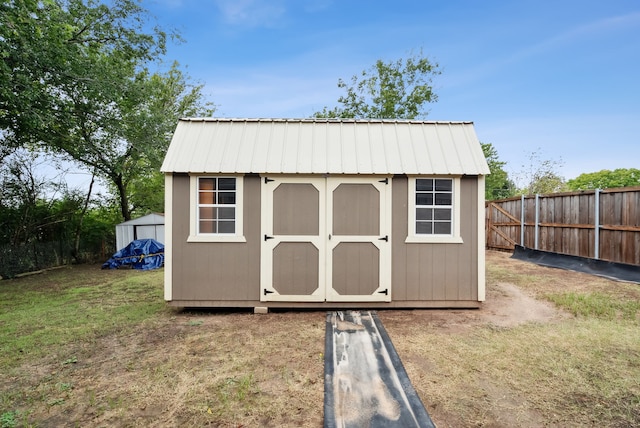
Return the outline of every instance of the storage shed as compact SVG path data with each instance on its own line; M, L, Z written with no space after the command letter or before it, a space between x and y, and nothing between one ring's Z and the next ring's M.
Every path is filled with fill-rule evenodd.
M165 244L165 219L164 214L157 213L153 213L121 223L116 226L116 251L124 248L131 242L137 239L154 239L161 243Z
M484 176L490 173L472 122L330 119L237 119L209 118L180 120L161 168L165 175L165 299L173 306L241 307L374 308L478 307L485 297L484 222Z

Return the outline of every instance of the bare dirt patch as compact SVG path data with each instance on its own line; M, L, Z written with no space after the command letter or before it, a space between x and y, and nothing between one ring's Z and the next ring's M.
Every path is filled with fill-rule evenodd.
M438 427L478 426L500 427L577 426L597 424L597 416L586 417L579 421L561 408L562 392L552 398L548 391L577 388L573 383L567 387L553 384L553 377L544 373L546 368L522 366L517 360L529 357L548 348L544 342L536 343L541 337L553 344L554 337L571 328L574 316L560 309L544 298L549 294L573 292L586 293L601 291L638 300L640 296L640 287L576 272L544 267L510 258L510 253L488 251L487 256L487 289L486 302L478 310L379 311L379 316L389 333L413 384ZM586 409L596 403L587 401L583 404ZM511 337L518 340L517 344L509 343ZM559 325L560 333L554 331L554 325ZM517 345L528 348L518 350ZM559 352L572 352L570 348ZM581 410L584 416L589 410ZM532 341L525 340L530 334Z

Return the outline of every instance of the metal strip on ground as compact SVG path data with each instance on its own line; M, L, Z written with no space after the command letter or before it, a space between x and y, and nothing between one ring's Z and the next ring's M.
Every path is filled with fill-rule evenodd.
M369 311L340 311L327 313L325 341L325 359L324 424L325 428L380 427L410 427L429 428L435 426L410 382L398 355L387 333L375 312Z

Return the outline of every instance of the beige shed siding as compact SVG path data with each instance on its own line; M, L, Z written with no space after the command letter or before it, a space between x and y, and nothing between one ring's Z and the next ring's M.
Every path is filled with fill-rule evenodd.
M333 260L332 287L339 293L343 295L360 295L365 296L373 294L380 284L379 273L380 260L379 251L372 243L366 242L344 242L337 245L333 250Z
M394 301L412 301L416 300L437 301L474 301L478 299L478 263L477 259L478 243L478 222L476 205L478 202L477 177L462 177L461 182L461 223L460 232L464 244L422 243L404 243L408 230L407 218L408 194L408 178L395 176L393 180L392 271L392 295Z
M378 190L373 186L369 184L354 184L342 183L333 191L333 230L330 232L334 235L376 235L380 234L380 196Z
M319 282L318 250L312 243L306 242L281 242L274 248L273 261L273 288L281 294L290 295L310 295L318 288Z
M172 266L172 297L173 301L190 300L212 300L231 301L235 300L258 301L260 286L259 270L260 256L260 178L256 176L244 177L244 232L247 243L211 242L194 242L188 243L190 215L189 186L189 176L185 174L175 174L173 181L173 224L172 237L173 241L172 258L169 262Z
M392 302L268 302L269 307L329 308L478 307L478 209L478 179L474 176L461 178L461 234L464 244L422 243L405 243L407 231L408 180L406 176L395 176L392 180L393 191L392 224ZM260 218L260 178L256 176L244 176L244 232L247 243L186 243L189 232L189 176L185 174L173 174L173 247L171 264L172 286L172 304L178 306L247 307L264 305L260 300L260 249L261 241ZM307 284L304 291L308 293L313 286ZM305 277L305 282L313 282L311 277Z
M274 192L274 197L273 207L274 211L273 220L273 233L277 235L318 235L319 231L319 199L318 190L310 184L298 183L282 183Z

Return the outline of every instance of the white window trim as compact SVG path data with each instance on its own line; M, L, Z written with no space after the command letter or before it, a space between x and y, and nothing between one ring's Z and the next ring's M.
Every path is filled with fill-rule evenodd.
M408 178L408 234L405 243L463 243L463 239L460 235L460 213L461 209L460 200L460 176L418 176L410 175ZM435 235L415 234L416 222L415 216L416 212L415 196L416 188L416 180L421 178L437 179L440 178L453 180L453 198L452 233L449 235Z
M190 232L186 242L246 242L243 232L243 216L244 218L243 203L244 195L243 186L244 180L242 175L226 174L200 174L198 175L190 175L190 196L189 200L190 222ZM215 177L219 178L223 177L236 178L236 202L235 206L236 210L235 229L235 234L198 234L198 220L197 216L198 204L198 177Z

